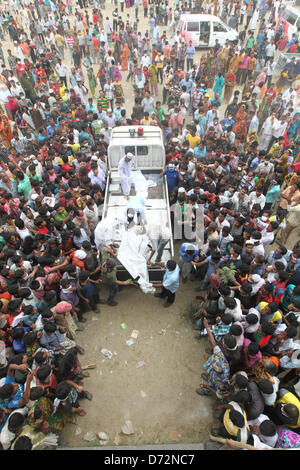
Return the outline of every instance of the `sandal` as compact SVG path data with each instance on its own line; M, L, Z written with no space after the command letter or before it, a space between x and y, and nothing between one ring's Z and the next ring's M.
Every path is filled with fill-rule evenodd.
M90 365L83 366L82 365L81 370L94 369L96 368L96 364L88 364Z
M85 372L81 370L80 373L81 376L84 377L90 377L90 374L87 372Z
M84 393L84 398L86 398L91 401L93 399L93 395L89 392L87 391L82 392Z
M196 389L196 393L202 396L207 396L212 395L211 391L208 389L202 386L205 384L200 384L200 388L198 388Z
M201 373L201 376L203 379L204 380L207 382L209 381L209 377L207 373Z

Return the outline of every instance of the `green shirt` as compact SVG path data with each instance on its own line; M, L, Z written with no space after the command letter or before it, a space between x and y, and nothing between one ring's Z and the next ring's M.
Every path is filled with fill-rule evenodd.
M157 114L157 119L160 124L161 122L163 117L164 111L164 110L165 109L161 108L158 110L157 111L155 107L153 110L154 115L155 114Z
M102 268L101 272L102 276L102 283L106 285L110 285L114 284L117 280L117 276L116 272L117 270L115 266L111 271L107 272L104 266L105 266L106 262L110 257L110 256L104 249L101 254L102 254Z
M31 186L29 178L25 173L24 175L24 179L21 181L19 183L17 188L19 193L22 193L28 200L29 198L29 194L31 190Z
M67 210L66 212L66 208L65 210L64 208L62 213L56 213L54 217L55 220L58 221L63 221L68 215Z
M247 41L247 47L248 49L252 49L254 42L254 37L249 37Z

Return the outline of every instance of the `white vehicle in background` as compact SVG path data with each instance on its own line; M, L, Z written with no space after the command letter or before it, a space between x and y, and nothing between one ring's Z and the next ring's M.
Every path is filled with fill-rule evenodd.
M235 43L238 39L238 32L228 26L217 16L204 14L185 14L180 17L177 30L178 29L182 38L187 44L190 40L195 47L204 48L210 48L214 46L217 38L220 45L224 46L227 40Z
M109 175L107 181L102 216L102 220L113 221L126 219L126 211L132 202L140 200L143 205L143 216L146 222L145 227L147 231L148 226L163 227L169 231L170 238L164 249L161 261L166 263L174 254L168 191L166 177L160 178L160 174L165 167L165 151L162 132L158 126L120 126L112 129L108 151L108 165ZM134 162L132 196L127 200L122 192L118 168L119 160L129 152L133 154ZM164 272L162 268L151 263L148 267L149 282L161 281ZM125 236L121 229L122 223L114 231L114 243L122 246ZM134 277L122 265L118 265L118 279L123 280ZM131 239L136 237L133 231Z
M300 7L294 6L285 6L280 15L277 25L277 30L280 24L284 25L283 26L283 33L284 37L287 41L291 41L293 33L298 33L298 39L300 36Z

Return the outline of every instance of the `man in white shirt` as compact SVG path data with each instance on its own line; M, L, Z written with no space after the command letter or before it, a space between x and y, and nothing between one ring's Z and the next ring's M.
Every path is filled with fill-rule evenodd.
M69 70L67 66L66 65L62 63L61 59L58 59L58 61L55 67L55 69L59 76L60 80L63 80L65 84L66 88L67 86L67 79L66 75L68 70Z
M274 57L275 49L275 45L273 39L266 47L266 55L267 59L273 58Z
M74 87L74 91L76 95L80 97L81 103L85 108L87 104L87 100L86 96L88 92L87 91L85 87L83 87L83 85L82 81L77 81L77 85Z
M296 91L291 87L285 91L282 96L283 102L284 100L285 105L290 101L292 101L294 106L296 101L297 96Z
M265 205L265 197L262 193L262 189L261 187L257 187L255 190L250 193L249 198L250 210L251 210L254 204L259 204L261 208L262 211Z
M145 66L149 67L151 63L151 59L150 58L147 54L146 52L145 52L141 59L141 65L143 69Z
M251 117L252 115L252 119L251 119L248 131L248 136L251 132L251 131L255 130L256 134L258 132L259 126L259 119L255 113L255 111L253 110L249 113Z
M275 221L271 221L270 223L266 223L260 220L261 219L256 219L257 226L261 229L261 234L262 236L261 241L264 247L265 248L273 243L275 238L275 234L278 228L278 223Z
M274 164L271 162L267 160L267 155L266 155L263 160L263 161L259 163L255 171L256 174L264 173L269 174L273 173L274 169Z

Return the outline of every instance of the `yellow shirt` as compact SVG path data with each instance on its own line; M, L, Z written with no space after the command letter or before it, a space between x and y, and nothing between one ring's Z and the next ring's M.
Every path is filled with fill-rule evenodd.
M70 154L68 157L68 163L71 163L73 160L73 158ZM64 162L60 157L59 161L59 165L63 165L64 163ZM79 144L74 144L73 146L78 146L79 146L80 149L80 146ZM72 145L68 144L68 146L72 147L72 146Z
M76 143L72 144L68 144L69 148L70 146L72 150L75 154L76 153L80 151L80 145L79 143Z
M53 37L55 37L55 41L57 46L59 47L64 45L65 44L65 40L64 39L60 34L57 34Z
M294 393L288 392L283 397L278 400L277 399L276 405L280 403L286 403L295 405L298 409L299 413L298 417L298 421L296 425L286 425L287 427L292 428L296 428L300 427L300 403L299 399L293 394Z
M150 117L147 119L143 118L141 121L142 124L145 125L150 125L150 124L152 120Z
M198 146L201 140L199 136L197 135L193 136L190 134L188 134L186 138L186 141L187 139L190 145L190 149L191 147L192 149Z

